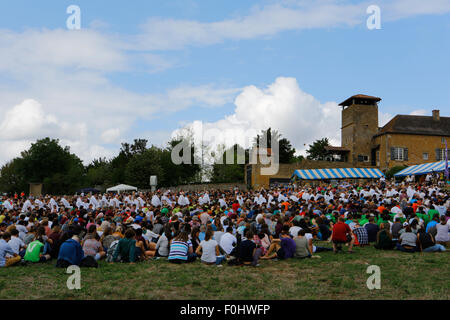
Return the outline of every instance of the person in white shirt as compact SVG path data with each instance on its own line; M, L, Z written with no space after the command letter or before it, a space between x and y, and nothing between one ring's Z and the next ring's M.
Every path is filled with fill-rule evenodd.
M292 237L297 237L298 235L298 233L301 229L302 231L302 228L298 226L295 225L291 227L290 226L289 233ZM297 221L296 219L295 221Z
M237 244L237 238L232 234L233 230L232 227L227 227L226 232L227 233L223 234L220 240L220 246L227 255L230 255L235 252L234 250L235 246L233 246Z

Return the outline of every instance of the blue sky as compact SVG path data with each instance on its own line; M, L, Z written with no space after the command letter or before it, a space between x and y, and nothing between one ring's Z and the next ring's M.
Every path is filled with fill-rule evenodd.
M339 145L340 109L335 105L353 94L362 93L380 97L380 125L396 114L431 114L432 109L440 109L443 115L450 116L450 1L440 0L423 2L414 0L372 1L248 1L118 1L18 1L0 4L0 132L4 132L0 140L0 162L6 162L36 139L48 135L59 138L86 162L100 156L110 157L118 151L121 141L144 137L154 144L163 145L178 128L193 127L194 121L202 121L204 130L228 129L241 135L271 125L288 138L300 152L315 139L327 136ZM81 8L81 30L66 30L66 8L73 3ZM368 15L365 9L373 3L381 8L381 30L369 30L366 25Z

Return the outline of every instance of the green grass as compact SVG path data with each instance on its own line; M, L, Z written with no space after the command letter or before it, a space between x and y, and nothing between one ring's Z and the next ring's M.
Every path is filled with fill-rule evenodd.
M0 299L200 299L230 299L234 300L255 299L450 299L450 284L449 251L442 253L419 253L411 254L394 251L380 251L370 247L354 249L355 254L324 252L318 254L323 258L302 260L292 259L285 261L261 261L259 267L206 266L199 262L183 265L173 265L162 259L133 265L116 263L112 265L101 261L99 269L81 269L81 290L69 290L65 284L69 276L64 269L54 268L55 261L47 263L0 269ZM365 284L369 276L366 272L368 265L378 265L381 269L381 290L369 290Z

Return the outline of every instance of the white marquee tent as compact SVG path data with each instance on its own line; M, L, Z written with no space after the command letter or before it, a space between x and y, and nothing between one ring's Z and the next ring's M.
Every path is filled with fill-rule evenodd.
M137 189L136 187L123 184L122 184L106 189L107 192L119 192L119 193L123 191L137 191Z

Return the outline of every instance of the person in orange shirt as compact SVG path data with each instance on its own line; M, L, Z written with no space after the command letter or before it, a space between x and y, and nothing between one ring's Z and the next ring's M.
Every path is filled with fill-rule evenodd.
M283 205L285 207L284 210L287 211L289 206L289 202L286 201L280 204Z
M382 205L380 205L377 209L380 213L381 215L385 209L386 211L386 208Z

